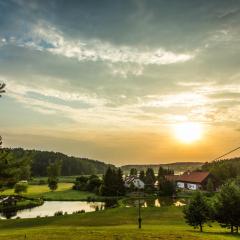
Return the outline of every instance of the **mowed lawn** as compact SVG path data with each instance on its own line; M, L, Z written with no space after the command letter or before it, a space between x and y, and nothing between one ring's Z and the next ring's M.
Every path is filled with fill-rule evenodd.
M142 209L143 227L139 230L137 227L137 208L123 208L109 209L104 211L64 216L30 219L4 220L0 221L0 240L8 240L12 239L16 240L25 239L25 233L26 235L26 239L38 240L42 239L47 240L73 240L114 239L122 240L139 239L162 239L171 240L175 239L196 240L201 240L205 239L214 240L231 240L240 239L240 235L232 235L226 230L221 228L217 225L211 228L209 227L204 228L205 233L201 233L185 224L182 213L182 208L172 206L168 207L155 208L155 207Z
M90 197L92 198L97 197L94 193L72 190L73 183L59 183L58 185L58 189L55 191L51 191L48 187L48 185L29 185L27 193L23 194L24 196L31 197L42 197L46 200L59 200L57 201L63 200L67 201L68 200L73 200L71 201L80 200L85 200ZM13 189L9 189L4 191L0 193L2 195L9 195L14 194L14 190Z

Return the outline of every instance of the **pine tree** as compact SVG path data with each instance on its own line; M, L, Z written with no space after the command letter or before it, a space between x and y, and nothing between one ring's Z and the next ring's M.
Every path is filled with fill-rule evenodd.
M199 228L201 233L203 231L203 227L205 223L207 223L210 219L210 209L208 204L206 200L203 196L201 192L196 192L195 194L190 201L190 203L184 207L183 212L187 223L195 228Z
M156 180L154 172L152 168L148 168L146 172L145 181L146 188L149 192L150 191L154 190L154 185Z
M139 175L139 179L144 182L145 177L145 173L144 170L141 170Z
M117 188L118 194L116 195L124 195L125 193L125 188L124 184L122 171L121 168L118 168L117 173Z
M133 176L137 176L137 169L135 168L131 168L130 171L130 175Z

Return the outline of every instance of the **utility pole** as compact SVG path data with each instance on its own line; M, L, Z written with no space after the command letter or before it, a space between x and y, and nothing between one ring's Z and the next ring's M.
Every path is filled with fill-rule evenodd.
M141 215L141 211L140 196L140 186L138 186L138 228L141 229L142 221Z

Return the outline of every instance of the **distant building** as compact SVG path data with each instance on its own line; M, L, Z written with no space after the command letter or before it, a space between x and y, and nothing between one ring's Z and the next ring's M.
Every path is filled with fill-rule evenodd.
M127 178L126 176L125 182L125 186L126 188L130 188L132 184L135 188L140 189L144 189L145 185L144 182L137 177L135 176L128 176Z
M208 179L211 177L210 173L208 172L197 171L193 172L188 171L178 177L177 175L175 181L178 188L183 189L196 190L201 189L205 189L207 184Z

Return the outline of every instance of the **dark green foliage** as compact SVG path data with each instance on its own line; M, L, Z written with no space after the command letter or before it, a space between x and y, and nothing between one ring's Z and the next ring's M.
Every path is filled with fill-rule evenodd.
M202 170L210 172L214 178L215 181L218 186L222 185L224 183L228 180L232 178L235 178L240 175L240 158L232 158L234 159L230 159L215 161L210 163L206 163L202 166Z
M14 189L14 191L16 194L25 193L27 192L28 184L27 183L23 183L19 182L20 183L16 183Z
M160 165L158 172L158 178L160 178L167 175L173 175L174 174L174 170L173 170L169 168L164 168L161 166Z
M122 172L121 169L116 170L110 167L109 166L104 176L103 177L103 183L101 186L100 190L100 194L104 196L120 196L125 194L125 190L124 183L122 176Z
M87 191L97 193L99 192L99 187L101 186L102 182L102 181L99 177L95 175L91 175L90 177L81 176L81 177L76 178L76 181L73 187L73 189L83 191Z
M201 192L196 192L192 198L191 199L189 204L184 207L183 212L187 223L195 228L199 228L201 232L202 232L204 224L208 222L210 219L210 209L208 204Z
M58 185L58 180L59 182L58 177L60 176L61 172L62 165L62 161L58 160L52 163L49 163L49 166L47 167L48 179L48 184L49 188L53 191L57 189Z
M0 189L4 189L6 187L13 187L18 181L23 180L28 180L28 179L30 175L29 169L30 160L27 156L21 157L17 159L15 157L12 153L4 149L1 149L0 160Z
M154 190L154 185L156 180L154 172L152 168L148 168L146 172L145 181L144 180L145 184L145 188L147 191L151 191Z
M142 170L141 170L139 175L139 179L144 182L145 176L145 172Z
M209 178L207 182L206 189L208 192L213 193L214 191L214 186L213 182L211 178Z
M130 171L130 175L133 176L137 176L137 169L135 168L131 168Z
M31 159L31 172L33 177L40 177L47 176L47 168L49 161L54 162L59 159L63 160L62 161L62 175L65 176L80 175L103 174L106 170L108 165L102 162L88 159L86 158L82 158L70 157L61 153L56 152L52 152L32 150L26 150L19 148L13 149L4 149L12 153L15 158L20 159L26 156ZM111 167L114 168L114 166ZM1 157L1 152L0 155Z
M58 179L54 178L49 178L48 181L48 185L50 190L54 191L57 190L58 186Z
M158 172L157 181L158 179L158 186L159 194L161 195L168 196L172 196L176 191L176 187L174 182L171 182L167 180L165 176L168 175L173 175L174 173L174 171L170 169L169 168L165 169L164 168L160 166Z
M159 191L159 195L166 196L173 196L176 192L176 184L174 182L170 181L168 181L165 177L158 183Z
M229 181L221 187L220 191L217 195L215 200L214 205L215 220L220 223L221 226L224 227L231 228L231 230L232 234L235 226L237 230L240 225L240 189L239 180L235 180L237 181Z

